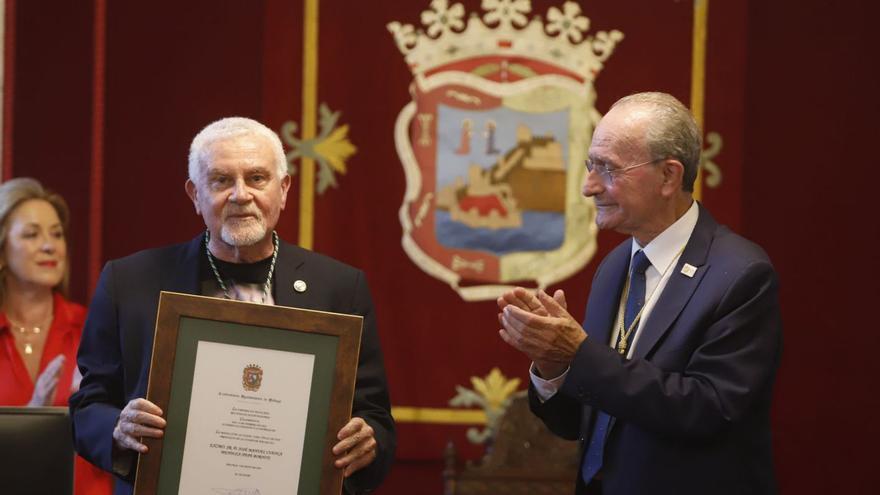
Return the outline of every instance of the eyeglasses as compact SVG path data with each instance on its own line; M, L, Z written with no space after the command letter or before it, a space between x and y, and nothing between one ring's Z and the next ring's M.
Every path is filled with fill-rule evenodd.
M606 164L596 163L594 164L592 160L588 159L585 162L588 173L592 173L594 170L598 172L604 183L607 185L613 184L615 176L620 175L628 171L642 166L659 162L665 159L654 159L620 168L608 169Z

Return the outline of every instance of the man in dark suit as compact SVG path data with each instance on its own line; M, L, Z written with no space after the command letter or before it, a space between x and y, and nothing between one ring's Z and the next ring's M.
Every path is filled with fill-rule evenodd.
M619 100L597 126L591 144L583 193L596 201L598 226L633 236L611 252L596 270L582 327L567 311L563 292L532 294L520 288L499 297L501 338L532 359L530 395L531 408L556 435L582 441L582 460L575 493L589 494L775 494L769 419L773 383L781 352L781 329L775 272L765 253L757 246L720 225L692 197L701 148L700 133L690 113L676 98L662 93L640 93Z
M187 243L144 251L106 264L89 310L77 361L83 377L80 389L70 400L76 450L84 457L121 477L116 484L116 494L131 493L137 456L148 452L140 437L161 438L165 424L162 410L145 399L159 293L164 290L360 315L364 318L352 418L338 433L339 442L333 447L336 467L344 471L346 492L358 493L376 488L387 473L395 451L395 434L370 293L363 272L335 260L280 241L274 231L290 185L285 156L278 136L259 122L242 118L227 118L210 124L195 137L191 146L186 191L208 229Z

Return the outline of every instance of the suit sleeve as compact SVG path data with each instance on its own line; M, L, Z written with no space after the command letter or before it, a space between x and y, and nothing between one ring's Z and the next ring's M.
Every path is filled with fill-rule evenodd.
M580 433L582 404L563 393L556 393L546 401L542 402L533 384L530 383L528 392L530 408L533 413L542 420L549 430L559 437L570 440L578 440Z
M760 260L748 265L734 277L714 308L708 308L704 316L692 329L699 334L697 345L683 369L674 371L665 370L645 359L625 360L606 345L587 338L578 350L561 392L579 402L599 408L618 418L659 434L695 438L711 437L747 415L756 401L766 399L771 393L772 377L778 364L781 345L781 325L777 296L777 278L769 262Z
M358 272L354 297L352 304L352 313L362 315L364 319L353 406L352 415L363 418L374 430L377 443L377 457L370 465L357 472L346 480L346 488L353 493L365 493L377 487L388 473L393 460L396 448L396 438L394 422L390 412L390 403L382 354L376 327L376 319L368 286L363 273Z
M113 266L112 262L106 265L102 272L89 309L77 356L77 363L83 377L78 391L70 397L69 402L75 448L78 454L101 468L124 476L130 474L133 455L115 459L112 435L124 402L122 359L118 328L116 305L114 297Z
M549 399L542 402L533 384L530 383L528 392L530 409L547 427L554 434L564 439L571 440L576 440L580 439L584 414L583 408L584 402L566 392L564 385L570 381L568 377L561 388ZM596 287L596 282L608 262L607 256L600 263L593 277L592 286ZM571 368L566 374L571 375Z

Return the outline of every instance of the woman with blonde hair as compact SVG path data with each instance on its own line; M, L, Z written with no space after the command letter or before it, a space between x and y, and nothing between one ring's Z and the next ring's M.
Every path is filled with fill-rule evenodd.
M41 407L46 406L66 407L69 395L78 388L80 375L76 369L76 353L86 315L85 308L64 298L69 271L66 236L69 214L65 201L58 195L44 189L38 181L28 178L16 178L0 184L0 378L0 405ZM77 456L75 474L75 491L77 495L110 494L113 482L109 475Z

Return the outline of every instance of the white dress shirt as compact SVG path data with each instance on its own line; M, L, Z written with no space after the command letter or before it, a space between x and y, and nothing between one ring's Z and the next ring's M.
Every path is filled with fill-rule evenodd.
M643 324L648 320L653 308L672 274L674 267L690 237L696 225L699 214L697 202L693 201L689 209L674 223L643 247L633 237L631 257L639 250L643 250L651 264L646 271L645 306L628 351L627 358L631 358L637 346ZM538 376L533 362L530 368L531 380L540 398L545 401L555 395L567 376L568 369L557 377L548 380ZM615 349L622 323L617 318L608 345Z

